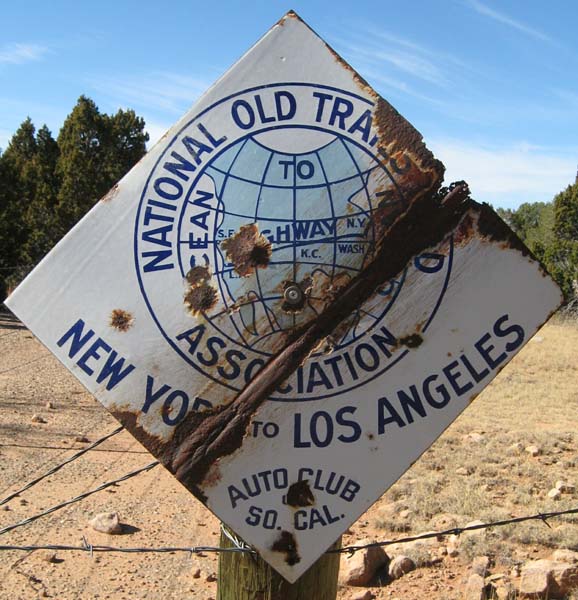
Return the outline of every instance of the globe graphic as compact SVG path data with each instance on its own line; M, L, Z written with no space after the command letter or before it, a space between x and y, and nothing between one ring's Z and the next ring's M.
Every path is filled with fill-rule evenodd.
M203 176L210 178L218 203L214 217L213 244L205 258L212 266L212 275L224 306L203 316L223 336L255 352L269 356L277 338L313 320L363 268L364 262L375 251L372 213L389 198L394 208L400 203L399 196L382 190L393 187L381 164L368 152L348 138L324 132L315 132L322 143L316 148L297 153L277 150L266 135L256 134L237 141L216 156L205 168ZM266 267L255 269L249 276L241 277L228 259L223 243L247 224L253 224L270 246L270 258ZM331 342L334 349L351 343L381 319L394 299L394 287L399 288L398 281L387 285L380 291L383 298L375 311L358 312L342 325ZM297 311L287 304L287 287L302 293L303 300ZM181 232L181 237L186 237L186 230ZM180 264L188 264L185 257Z

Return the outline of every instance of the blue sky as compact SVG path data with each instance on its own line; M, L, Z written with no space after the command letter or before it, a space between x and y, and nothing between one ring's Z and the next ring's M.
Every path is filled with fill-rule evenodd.
M547 201L574 180L578 164L578 40L578 3L573 0L558 0L550 3L534 0L443 0L327 2L315 1L199 2L177 0L167 3L147 1L102 0L95 2L30 0L3 4L1 13L0 60L0 147L5 148L16 128L29 115L37 126L46 123L55 135L81 93L93 98L103 113L131 107L145 119L153 142L190 107L194 100L286 12L292 7L422 133L428 145L447 166L447 180L467 179L476 198L502 207L515 207L526 201Z

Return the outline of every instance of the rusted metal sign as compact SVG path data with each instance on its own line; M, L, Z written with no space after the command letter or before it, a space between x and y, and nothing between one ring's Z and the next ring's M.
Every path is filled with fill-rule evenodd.
M535 332L562 300L558 289L488 206L473 203L462 186L447 195L437 193L444 169L423 144L420 135L293 13L289 13L188 112L128 175L79 223L10 298L8 305L102 403L202 502L257 550L288 580L293 581L418 458Z

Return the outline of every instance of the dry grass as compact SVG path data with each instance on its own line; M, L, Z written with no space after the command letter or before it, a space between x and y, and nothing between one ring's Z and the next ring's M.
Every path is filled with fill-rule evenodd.
M448 528L478 519L486 522L545 511L578 507L578 494L563 494L558 502L547 498L548 491L560 480L575 484L578 460L578 433L576 427L578 410L578 323L558 320L544 327L471 406L387 493L375 512L374 523L388 537L399 537L401 532L417 533ZM461 552L466 556L488 554L506 566L519 561L520 556L544 553L552 548L578 549L578 517L567 517L553 520L550 528L538 521L491 530L482 536L472 536L462 543ZM530 445L539 446L541 455L533 457L523 449ZM481 440L476 442L465 437L473 433L481 434Z

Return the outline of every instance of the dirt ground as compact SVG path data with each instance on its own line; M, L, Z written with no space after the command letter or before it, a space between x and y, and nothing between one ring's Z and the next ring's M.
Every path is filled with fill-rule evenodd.
M564 494L557 502L546 496L559 480L575 484L578 461L577 409L578 405L578 324L558 320L546 326L434 445L344 536L345 546L364 538L382 540L465 524L476 519L487 521L578 506L577 493ZM93 442L119 425L19 322L3 313L0 317L0 499L84 447L83 437ZM219 522L162 467L158 467L1 536L4 545L82 544L83 535L92 544L138 547L219 545ZM0 556L0 599L181 599L206 600L216 598L217 555L179 553L95 554L59 551L51 562L46 551L1 551ZM554 548L578 548L578 519L569 517L552 520L550 529L540 522L489 530L481 535L460 537L458 550L447 555L447 539L403 548L419 567L393 582L378 576L369 589L375 598L452 600L462 598L473 557L488 555L496 581L510 580L515 587L517 568L529 559L549 556ZM153 461L152 457L124 431L0 508L0 529ZM112 536L94 531L86 522L96 513L117 510L125 526L122 535ZM363 590L340 585L339 600L348 600ZM524 448L536 445L539 454L532 456ZM43 422L32 422L36 414Z

